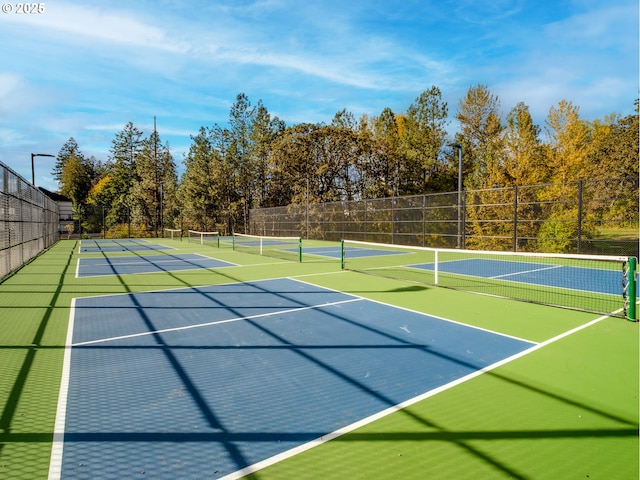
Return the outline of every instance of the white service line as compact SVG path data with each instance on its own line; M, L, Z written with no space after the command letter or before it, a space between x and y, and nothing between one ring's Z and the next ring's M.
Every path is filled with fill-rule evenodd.
M306 310L317 309L365 300L361 298L352 298L352 299L296 308L282 310L266 313L215 321L198 324L176 327L120 336L88 341L76 343L72 346L83 346L112 341L152 335L162 333L173 332L221 324L259 318L262 318L276 315L280 315L292 312L297 312Z

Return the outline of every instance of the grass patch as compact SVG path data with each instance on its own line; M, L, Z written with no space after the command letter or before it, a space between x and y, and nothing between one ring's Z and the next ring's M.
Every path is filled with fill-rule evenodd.
M604 229L598 229L595 239L599 240L624 241L638 241L640 238L640 230L637 228L608 228Z

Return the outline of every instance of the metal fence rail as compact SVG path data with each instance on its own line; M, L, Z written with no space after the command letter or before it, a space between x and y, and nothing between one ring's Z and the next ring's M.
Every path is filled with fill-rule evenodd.
M45 249L54 244L59 238L59 217L58 204L22 177L0 162L0 280L36 256Z
M624 255L638 255L638 239L622 236L614 238L616 229L631 232L638 230L638 176L618 179L587 180L563 184L551 184L464 191L458 200L458 192L317 204L302 204L250 210L250 230L252 234L267 235L301 236L313 239L337 240L345 239L418 246L513 251L585 253Z

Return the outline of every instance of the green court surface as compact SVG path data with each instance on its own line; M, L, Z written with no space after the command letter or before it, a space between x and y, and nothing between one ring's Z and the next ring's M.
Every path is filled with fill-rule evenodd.
M47 479L72 298L121 293L140 292L288 277L342 292L513 336L539 344L523 355L329 440L267 464L247 476L256 479L473 479L516 478L539 479L638 479L639 470L639 351L638 322L427 286L341 270L339 260L304 254L302 263L169 239L150 240L174 248L143 255L201 254L235 265L227 267L77 278L78 258L142 255L135 252L81 253L78 241L62 240L0 284L0 479ZM320 242L303 242L307 246L322 246ZM148 478L142 470L133 478ZM205 471L201 478L216 478Z

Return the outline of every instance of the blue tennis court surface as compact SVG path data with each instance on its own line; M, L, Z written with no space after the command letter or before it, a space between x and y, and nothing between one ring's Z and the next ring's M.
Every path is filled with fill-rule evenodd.
M532 347L531 343L289 279L274 280L75 299L70 325L73 330L64 427L64 446L60 466L62 479L93 478L108 473L111 478L219 478L320 437L465 376Z
M489 279L497 279L528 284L607 294L620 295L622 288L622 271L525 262L475 258L469 259L441 262L437 265L439 272L471 276ZM429 270L435 269L433 263L411 265L407 267Z
M99 240L82 240L80 244L80 253L125 252L153 251L164 250L173 250L173 248L165 245L151 243L145 240L131 239L101 239Z
M196 269L203 268L216 268L234 266L234 264L197 254L173 254L169 255L144 255L109 257L91 258L79 258L76 277L84 277L146 273L153 273Z

